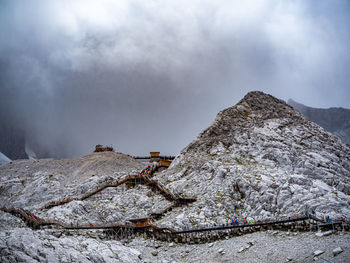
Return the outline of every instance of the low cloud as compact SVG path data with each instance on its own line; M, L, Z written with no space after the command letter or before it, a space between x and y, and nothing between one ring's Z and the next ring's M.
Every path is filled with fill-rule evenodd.
M4 1L0 3L1 31L3 36L0 40L0 106L3 116L8 116L25 130L28 144L48 155L58 157L73 157L91 152L95 144L113 144L117 150L133 154L144 154L153 150L159 150L165 154L176 154L213 120L218 111L234 104L250 90L261 90L284 99L292 98L314 107L342 106L350 108L349 75L347 71L350 65L349 38L350 25L348 1L199 1L90 1Z

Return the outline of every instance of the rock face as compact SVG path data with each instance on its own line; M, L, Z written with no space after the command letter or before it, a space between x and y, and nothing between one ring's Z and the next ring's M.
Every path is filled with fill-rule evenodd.
M24 228L16 228L10 231L0 231L0 256L1 262L87 262L101 263L126 262L132 263L135 262L140 262L139 257L141 253L137 250L123 246L120 242L113 240L103 241L93 238L89 238L82 236L69 236L57 238L48 231L34 231Z
M172 165L168 170L156 177L174 191L183 191L188 195L195 195L198 201L177 215L172 214L163 219L163 223L170 221L177 225L188 224L196 225L212 223L227 223L229 219L236 217L254 217L258 219L291 216L295 213L304 214L305 208L314 209L319 213L334 215L345 214L350 216L350 184L350 148L335 137L314 123L308 120L283 101L261 92L250 92L238 104L220 112L212 124L206 129L177 156Z
M93 189L104 182L114 179L118 179L131 173L137 173L145 166L131 157L113 152L104 152L100 153L94 153L80 158L57 160L51 159L29 160L18 160L11 163L0 165L1 193L0 207L12 205L13 206L31 209L40 207L49 201L60 199L66 196L74 196Z
M306 106L297 102L289 98L288 104L292 106L310 120L316 123L328 131L332 133L338 137L346 143L350 145L350 109L338 108L332 108L326 109L314 108Z

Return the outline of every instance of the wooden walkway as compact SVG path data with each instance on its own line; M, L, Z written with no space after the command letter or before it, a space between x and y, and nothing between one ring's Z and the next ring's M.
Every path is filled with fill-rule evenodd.
M199 243L210 242L221 239L258 231L273 229L281 230L304 231L313 231L323 229L329 229L346 231L350 231L350 225L346 222L340 221L327 224L316 218L308 217L302 217L290 219L285 219L266 222L260 222L253 224L212 226L179 230L169 228L159 227L153 224L140 226L136 226L130 222L100 223L74 224L69 224L56 220L47 220L39 218L22 209L10 208L1 208L2 211L9 213L20 218L30 227L34 229L53 227L69 230L103 230L104 237L109 238L127 239L134 238L138 236L172 242L183 243Z
M167 160L171 160L175 159L175 156L159 156L155 157L149 156L133 156L134 159L141 159L145 160L152 159Z
M74 200L84 200L94 195L99 193L105 189L111 187L117 187L123 184L134 185L143 184L149 187L153 190L158 191L168 200L174 202L174 205L171 205L172 207L187 204L196 201L196 198L190 197L183 197L179 195L173 193L167 189L167 188L157 181L151 178L156 170L162 165L156 162L151 164L149 172L145 169L136 175L128 175L125 179L117 180L111 183L106 182L99 186L95 189L86 193L79 197L67 197L60 200L52 201L42 207L41 209L49 209L53 207L62 205L70 202ZM164 210L163 213L169 210Z

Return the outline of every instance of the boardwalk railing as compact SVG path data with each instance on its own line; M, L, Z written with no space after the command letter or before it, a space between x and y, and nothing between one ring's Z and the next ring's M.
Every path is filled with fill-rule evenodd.
M259 222L254 224L232 225L211 226L207 227L178 230L151 225L136 226L129 222L103 223L69 224L56 220L45 220L37 217L22 209L10 208L1 208L2 211L12 214L23 219L26 224L34 229L54 226L68 230L103 230L105 237L122 238L132 238L139 235L143 235L145 237L167 241L172 241L182 243L197 243L210 242L219 239L251 232L272 229L307 231L311 230L330 229L348 231L350 230L350 226L347 222L341 221L327 224L321 223L320 219L308 217L302 217L290 219L285 219L268 222Z
M159 156L155 157L149 156L133 156L134 159L142 159L146 160L151 159L168 160L172 160L175 159L175 156Z

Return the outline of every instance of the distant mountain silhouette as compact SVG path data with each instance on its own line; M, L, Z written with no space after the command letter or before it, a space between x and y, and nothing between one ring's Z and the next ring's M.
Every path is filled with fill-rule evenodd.
M4 154L9 158L13 160L18 159L28 159L27 155L25 151L25 132L17 126L13 120L10 116L6 116L5 114L0 112L0 151Z
M332 133L341 139L344 143L350 144L350 109L332 107L327 109L309 107L299 103L289 98L288 104L295 108L295 109L301 113L307 118L312 121L316 123L328 131Z

